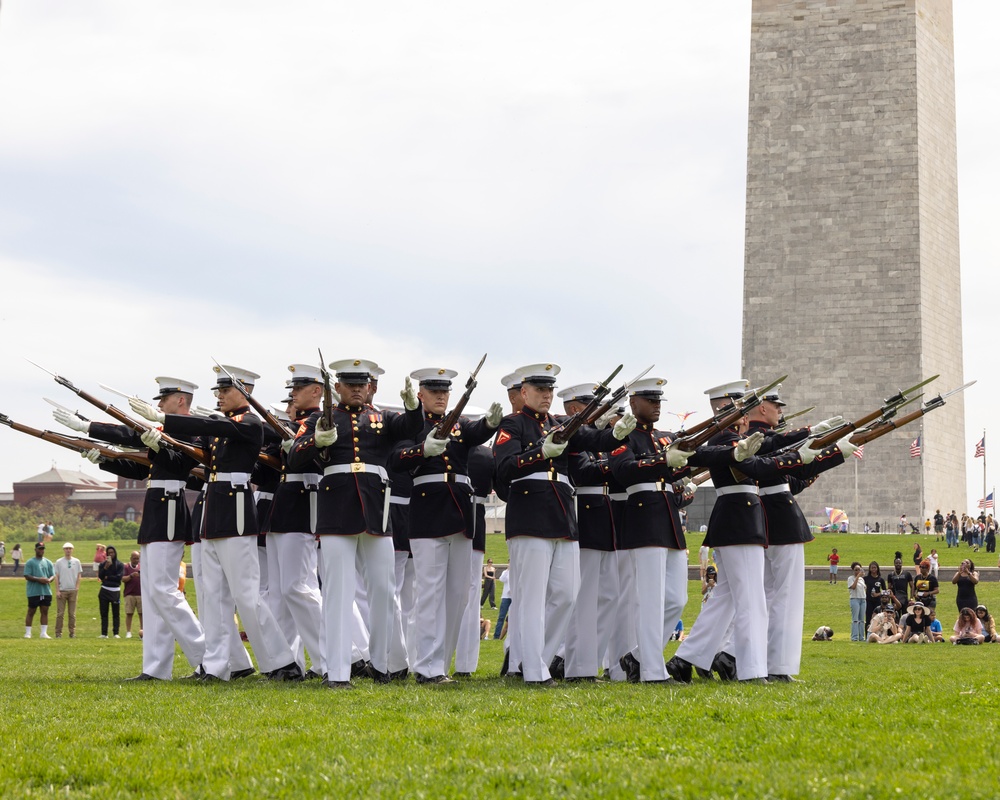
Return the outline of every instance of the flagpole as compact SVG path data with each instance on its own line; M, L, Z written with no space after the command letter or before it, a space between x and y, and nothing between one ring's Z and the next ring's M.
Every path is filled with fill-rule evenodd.
M986 487L987 476L986 478L987 466L987 461L985 437L985 427L983 430L983 485L983 492L984 506L983 513L985 514Z
M921 423L919 436L921 445L920 456L920 512L918 520L919 529L923 531L924 513L924 454L927 450L927 445L922 423Z
M854 498L855 512L859 521L861 517L859 506L858 471L860 459L854 458L854 482L855 496Z

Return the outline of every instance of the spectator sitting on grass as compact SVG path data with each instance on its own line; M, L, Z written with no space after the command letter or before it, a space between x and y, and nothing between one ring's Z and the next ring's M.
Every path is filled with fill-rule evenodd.
M982 625L976 615L971 608L962 608L954 627L954 635L949 638L953 644L974 645L981 644L984 640Z
M922 603L917 602L911 607L904 630L902 642L918 643L931 642L930 631L930 620L926 613L926 609Z
M897 642L901 640L903 632L899 627L896 616L891 604L891 596L889 592L885 592L881 600L880 611L873 615L869 629L868 642L872 643L885 644Z
M994 643L998 641L994 618L992 616L985 605L979 604L976 609L976 615L981 624L983 630L984 640L987 643Z
M829 641L833 639L834 633L832 628L828 626L820 626L816 631L811 639L814 641Z
M936 609L932 608L928 608L928 616L930 623L928 631L932 642L939 643L944 641L943 632L943 626L936 616Z

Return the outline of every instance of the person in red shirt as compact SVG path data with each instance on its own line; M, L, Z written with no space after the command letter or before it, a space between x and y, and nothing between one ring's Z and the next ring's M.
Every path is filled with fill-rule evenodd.
M833 548L831 553L828 555L827 559L830 565L830 575L829 584L837 584L837 574L840 557L836 548Z

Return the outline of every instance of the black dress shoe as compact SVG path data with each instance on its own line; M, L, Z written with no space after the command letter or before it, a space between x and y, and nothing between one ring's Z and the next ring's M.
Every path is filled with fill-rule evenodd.
M375 683L384 685L391 683L391 675L387 672L380 672L369 664L369 673Z
M281 682L298 682L304 680L303 672L297 664L292 663L273 671L267 675L269 680Z
M685 660L677 656L673 656L666 664L667 671L671 678L678 683L689 684L692 678L692 665Z
M508 674L509 669L510 649L505 649L503 661L500 670L500 676L502 677Z
M191 674L184 677L183 680L200 680L205 673L203 666L199 665Z
M734 656L724 651L716 655L712 662L711 669L717 673L721 681L736 681L738 677L736 660Z
M603 683L603 681L594 676L575 676L573 677L565 678L565 683Z
M640 672L641 666L639 661L629 651L619 659L619 665L625 674L627 682L636 683L640 681Z
M455 671L452 676L454 678L470 678L472 673L468 672L461 672Z
M700 667L695 666L694 669L695 673L701 678L705 680L713 681L715 680L715 676L711 670L706 670Z
M786 683L797 682L801 682L794 678L793 676L784 674L769 674L766 680L770 683L775 683L782 682Z
M319 679L323 679L325 676L314 669L310 669L305 675L305 680Z
M201 682L205 683L224 682L219 677L206 672L204 672L200 675L199 679Z
M749 684L768 685L769 681L765 678L761 677L762 678L758 678L744 679L739 681L739 683L744 684Z
M524 685L541 688L554 688L558 686L557 682L551 678L538 681L524 681Z
M554 680L562 680L565 676L565 662L564 658L557 655L553 659L549 667L550 675Z
M324 680L323 687L329 689L339 689L350 690L355 688L353 684L349 681L336 681Z
M408 678L409 673L408 668L404 668L390 673L390 680L395 681L402 682L406 682Z
M153 681L164 680L156 677L143 672L139 675L131 678L125 679L126 682Z
M423 685L440 687L453 686L458 686L457 682L445 675L441 675L430 677L424 676L418 673L415 673L416 681L418 684Z
M359 660L351 664L351 677L365 678L370 677L370 673L368 671L368 662L363 660Z
M236 680L252 676L257 671L251 667L232 672L230 676L230 680Z

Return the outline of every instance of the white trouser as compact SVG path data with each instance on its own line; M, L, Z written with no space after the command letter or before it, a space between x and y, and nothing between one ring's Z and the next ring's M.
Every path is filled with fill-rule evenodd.
M474 673L478 666L481 639L480 630L480 608L478 601L481 594L480 584L485 556L484 552L472 550L470 556L468 591L468 599L460 625L455 657L455 672Z
M317 552L315 535L303 532L267 533L268 604L293 651L296 662L305 674L305 650L309 654L313 669L322 674L326 672L320 645L320 630L322 626L322 602L317 576Z
M804 543L782 545L772 545L765 550L764 586L768 612L767 662L768 674L785 675L797 675L800 669L804 616Z
M706 602L690 633L677 650L677 656L703 669L710 669L714 657L722 648L732 623L733 649L737 664L738 679L743 680L767 677L767 609L763 586L764 548L758 545L729 545L715 548L718 571L718 582L711 598Z
M201 625L178 586L179 569L184 552L184 542L154 542L140 546L142 577L140 588L143 605L143 673L168 681L172 676L175 651L175 641L179 644L192 667L197 668L202 662L205 650L205 635Z
M463 533L438 538L409 540L415 568L416 659L412 666L414 672L428 678L446 674L458 640L459 628L469 596L468 585L472 543Z
M215 626L224 630L226 635L213 641L206 640L206 654L211 650L217 651L213 657L216 662L221 658L228 658L229 670L233 672L250 669L253 665L242 639L234 617L235 605L228 587L216 585L210 589L205 586L202 570L202 547L200 541L191 546L192 568L192 578L194 582L198 617L203 627L210 616L215 614ZM215 675L220 678L224 675Z
M388 672L390 641L393 629L394 582L394 558L391 538L365 534L345 535L327 535L322 537L324 646L328 675L331 681L349 681L352 658L352 641L362 620L355 615L358 563L362 565L370 617L369 657L373 668L383 673Z
M565 636L574 602L580 587L579 552L578 542L561 539L546 539L519 535L508 541L514 581L513 589L515 600L511 608L519 633L523 680L528 681L544 681L551 677L548 666ZM511 667L516 668L512 660Z
M686 551L657 547L644 547L635 549L635 582L637 598L637 614L636 625L637 645L633 653L640 664L640 675L642 681L665 680L667 676L663 655L664 647L672 634L687 602L687 574L688 560Z
M624 681L626 677L619 664L619 659L635 648L637 641L636 631L637 601L635 582L635 550L622 550L617 552L618 564L619 595L613 628L609 645L609 671L612 681Z
M293 662L293 654L274 618L260 596L259 589L259 565L255 538L230 537L218 539L207 539L202 542L202 568L206 590L212 590L219 595L219 615L212 614L204 620L207 648L204 664L207 673L228 680L230 668L228 647L214 647L213 642L227 640L225 619L232 617L231 606L224 605L224 594L230 593L258 662L260 672L268 673Z
M414 584L415 572L412 559L407 552L395 551L395 560L396 594L400 605L401 621L403 632L403 636L409 663L413 663L416 655L415 646L415 632L414 605L415 597Z
M268 599L269 577L269 570L267 548L258 546L257 550L259 569L259 591L262 597L266 600ZM275 611L272 607L272 613Z
M619 588L617 552L603 551L580 548L580 591L577 595L566 636L565 651L565 677L595 677L601 670L602 664L605 660L618 606Z

